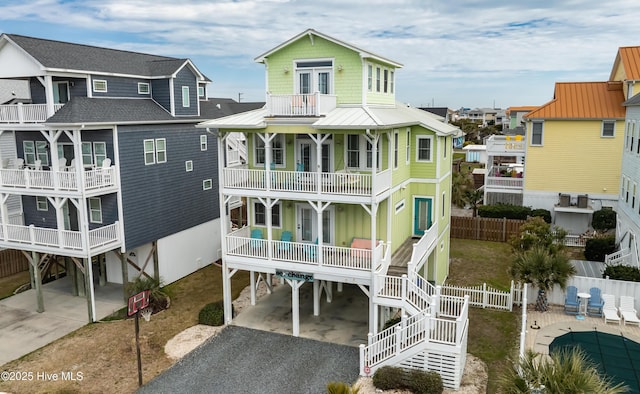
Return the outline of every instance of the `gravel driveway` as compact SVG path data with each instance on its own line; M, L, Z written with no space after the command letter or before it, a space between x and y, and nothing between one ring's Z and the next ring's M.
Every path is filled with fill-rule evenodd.
M358 377L359 353L358 348L251 329L232 325L227 327L140 389L137 393L222 393L226 394L247 393L255 394L326 393L326 386L329 381L355 382Z

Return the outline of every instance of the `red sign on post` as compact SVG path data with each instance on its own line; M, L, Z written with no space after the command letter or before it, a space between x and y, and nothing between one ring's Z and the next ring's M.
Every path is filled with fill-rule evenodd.
M150 290L145 290L128 298L128 316L132 316L140 310L147 308L149 304L149 300Z

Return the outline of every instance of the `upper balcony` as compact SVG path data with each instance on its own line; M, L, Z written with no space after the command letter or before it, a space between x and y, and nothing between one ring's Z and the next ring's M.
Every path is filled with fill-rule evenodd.
M294 193L299 199L300 195L309 195L313 194L327 196L343 197L349 199L356 197L366 197L370 198L386 191L390 190L392 181L391 170L384 170L375 174L375 182L373 174L367 173L351 173L344 171L318 173L314 172L263 170L240 168L224 168L222 172L222 186L230 194L232 188L242 194L264 195L265 192Z
M337 104L336 95L321 94L317 92L313 94L276 94L267 93L267 104L266 106L269 116L276 117L317 117L326 115L332 110L336 108Z
M522 191L524 184L524 169L523 165L514 163L509 165L494 165L489 168L486 173L485 184L485 188L496 188L514 191Z
M525 137L521 135L510 136L506 135L491 135L486 141L486 151L489 156L521 156L525 154Z
M83 190L89 194L101 194L116 191L116 172L114 166L106 167L90 168L77 172L72 168L60 171L37 169L33 169L29 167L12 169L8 168L0 169L0 191L19 194L27 192L36 195L47 195L53 192L77 194Z
M0 105L0 124L29 124L42 123L50 117L47 113L47 104L28 104L16 103L18 104ZM54 112L57 112L65 104L54 104Z

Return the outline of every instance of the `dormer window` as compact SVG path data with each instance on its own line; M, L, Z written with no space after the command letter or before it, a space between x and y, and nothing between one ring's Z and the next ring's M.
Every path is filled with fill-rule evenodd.
M298 94L312 94L317 92L321 94L331 94L332 88L333 60L305 60L296 62L296 89Z

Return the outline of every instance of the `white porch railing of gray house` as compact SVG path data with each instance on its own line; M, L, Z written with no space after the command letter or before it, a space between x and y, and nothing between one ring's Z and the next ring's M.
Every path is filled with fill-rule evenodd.
M85 249L83 239L83 232L77 231L36 227L32 225L26 226L20 225L4 224L0 226L0 239L5 242L26 245L40 246L47 248L58 249L61 251L77 251L85 253L90 252ZM91 250L115 243L119 241L119 222L118 222L88 231L88 247Z
M520 153L524 154L525 150L525 136L513 136L497 135L493 135L485 140L486 150L489 155L497 155L501 153Z
M222 187L237 189L260 190L303 193L315 193L345 195L368 196L380 193L391 188L391 170L385 170L376 174L376 180L373 186L372 174L367 174L340 172L326 173L275 170L271 171L240 168L224 168L223 172ZM270 176L266 177L268 172Z
M332 110L336 108L337 99L335 95L329 95L316 93L310 94L267 94L267 103L266 107L270 116L320 116L328 114Z
M27 169L0 169L0 187L10 188L47 190L78 191L80 190L77 173L72 171L34 170L26 168ZM83 170L81 182L84 182L84 190L94 190L112 187L116 185L115 167L99 168L88 170Z
M277 240L258 239L250 238L250 227L244 227L226 235L225 240L227 247L227 255L268 259L270 254L273 260L297 263L365 271L370 271L373 263L378 265L385 255L385 244L381 243L374 250L343 247L328 245L318 245L310 243L292 242L285 242Z
M47 114L47 104L27 104L17 103L19 104L0 105L0 123L16 123L20 124L27 123L40 123L45 121L49 117ZM54 112L57 112L65 104L54 104Z
M512 279L509 292L496 289L486 283L476 286L470 286L442 285L442 294L447 295L460 297L469 296L469 304L475 307L496 309L512 311L516 294L516 287Z

